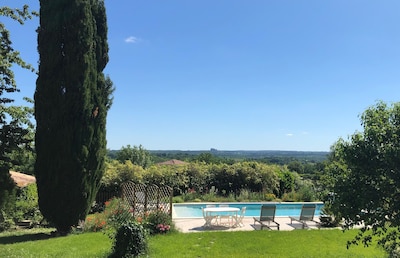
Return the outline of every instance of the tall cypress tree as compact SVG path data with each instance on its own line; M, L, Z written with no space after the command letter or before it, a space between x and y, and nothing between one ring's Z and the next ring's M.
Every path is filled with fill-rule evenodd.
M80 220L85 218L97 193L104 170L104 161L106 153L106 116L111 103L110 97L113 90L111 81L104 77L103 71L108 61L107 26L104 2L100 0L40 0L40 26L38 30L38 49L40 57L39 70L35 95L35 114L37 125L35 140L37 156L35 166L35 173L37 180L39 199L39 206L43 216L61 232L69 232L72 226L77 224Z

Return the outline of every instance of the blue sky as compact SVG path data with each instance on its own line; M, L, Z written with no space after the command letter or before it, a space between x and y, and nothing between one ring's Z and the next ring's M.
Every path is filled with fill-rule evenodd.
M345 139L356 131L361 131L359 115L368 107L380 100L390 103L399 101L400 91L400 14L400 2L396 0L375 1L347 0L275 0L158 0L150 1L128 0L106 1L109 31L110 61L105 71L112 79L116 88L113 105L108 115L107 136L109 149L118 149L127 145L141 145L150 150L206 150L213 148L224 150L273 150L328 151L331 145L341 137ZM23 26L8 23L15 48L19 50L23 58L36 66L38 61L35 29L39 22L37 18ZM15 68L17 82L21 91L20 96L33 97L36 79L34 74ZM38 1L3 0L3 5L18 6L27 3L34 9L39 10Z

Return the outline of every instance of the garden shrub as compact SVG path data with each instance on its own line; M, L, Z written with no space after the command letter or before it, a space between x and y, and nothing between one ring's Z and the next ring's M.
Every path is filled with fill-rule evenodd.
M148 214L146 221L146 225L149 230L150 235L151 234L166 233L172 230L174 230L174 226L170 215L160 210L156 211Z
M180 196L175 196L174 198L173 196L172 202L175 203L181 203L185 202L183 198Z
M5 231L9 229L14 225L15 225L12 219L8 218L5 213L1 209L0 212L0 232L1 232Z
M264 197L265 201L272 201L276 199L276 198L275 194L271 193L268 193L267 195L266 193Z
M84 226L84 231L96 232L105 229L113 230L117 230L120 226L126 222L134 219L131 212L131 208L127 202L120 198L113 198L105 203L105 208L103 212L99 212L88 216L85 221Z
M297 191L297 195L298 201L301 201L310 202L315 200L315 196L316 196L315 192L311 184L307 183L309 184L305 184L301 185Z
M298 194L294 191L292 191L288 193L284 193L282 197L282 201L287 202L294 202L299 201Z
M337 219L334 215L331 209L332 208L330 203L325 203L323 208L321 210L321 217L320 215L321 226L326 227L338 227L340 224L340 219Z
M13 217L15 222L23 220L31 220L33 225L39 224L43 219L43 217L39 209L38 202L37 184L31 184L23 188L18 189L16 202L15 205L15 211Z
M118 228L114 239L113 248L113 252L110 257L118 258L125 257L138 257L138 256L146 253L148 244L147 241L147 234L145 228L140 224L132 220L125 222Z
M185 202L189 202L192 201L197 198L201 197L201 194L200 194L196 192L190 192L182 194L182 197Z

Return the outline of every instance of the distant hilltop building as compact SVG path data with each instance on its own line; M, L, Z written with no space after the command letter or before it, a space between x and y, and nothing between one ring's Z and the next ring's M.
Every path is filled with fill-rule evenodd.
M210 152L217 152L218 150L214 148L212 148L211 147Z

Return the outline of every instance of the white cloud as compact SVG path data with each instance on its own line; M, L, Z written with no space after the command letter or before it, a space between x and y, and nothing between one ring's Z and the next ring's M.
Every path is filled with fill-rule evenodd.
M291 137L295 134L289 133L287 134L286 135L286 136Z
M140 41L139 38L132 36L130 36L124 40L126 41L124 42L129 43L138 43Z

